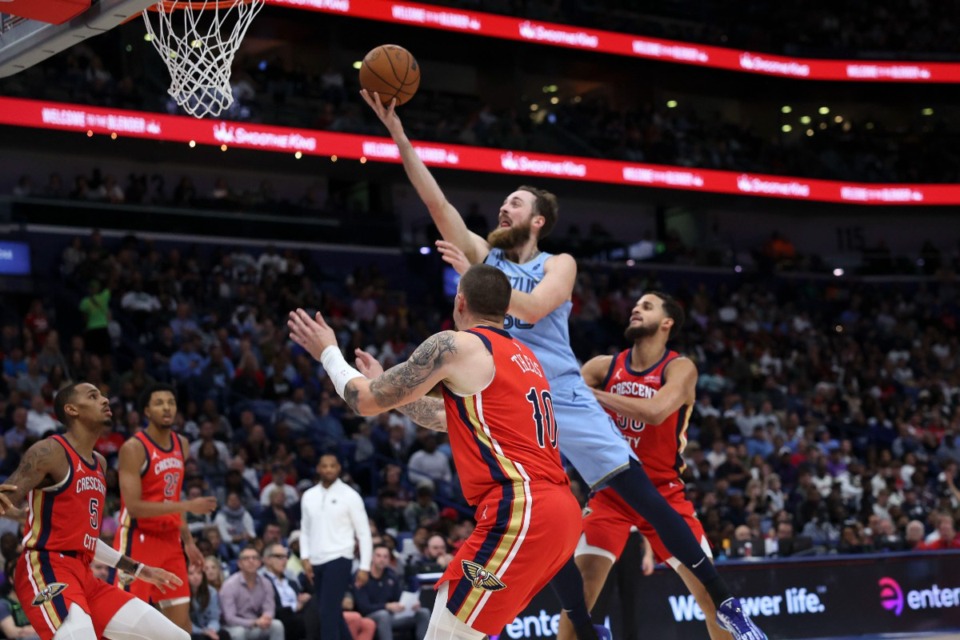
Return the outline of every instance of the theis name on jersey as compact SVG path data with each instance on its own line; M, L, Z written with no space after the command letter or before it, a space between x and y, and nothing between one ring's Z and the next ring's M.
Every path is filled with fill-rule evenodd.
M154 464L153 471L156 475L171 469L183 469L183 461L179 458L172 457L163 459Z
M76 485L76 493L78 494L87 491L94 491L102 494L106 494L105 483L99 477L93 476L85 476L78 479Z
M542 378L543 376L539 363L532 358L519 352L511 357L511 361L515 363L524 373L531 372Z

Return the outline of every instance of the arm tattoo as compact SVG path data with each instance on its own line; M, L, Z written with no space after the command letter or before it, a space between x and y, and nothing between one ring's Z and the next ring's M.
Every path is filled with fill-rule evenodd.
M443 364L448 354L455 354L457 350L453 332L447 331L430 337L418 347L407 361L390 369L371 383L370 388L376 403L381 407L394 406L401 403L404 398L411 394L414 389L428 379L433 372Z
M359 395L359 390L354 382L360 378L356 378L348 382L344 390L344 394L343 398L345 402L355 413L360 414L358 397Z
M430 397L424 397L406 405L398 407L397 411L406 415L418 425L432 430L445 432L447 428L444 404L441 399Z
M63 448L51 440L43 440L28 448L17 468L7 481L8 484L14 485L18 488L9 494L14 505L22 501L28 492L38 486L43 482L55 460L54 455L63 455Z

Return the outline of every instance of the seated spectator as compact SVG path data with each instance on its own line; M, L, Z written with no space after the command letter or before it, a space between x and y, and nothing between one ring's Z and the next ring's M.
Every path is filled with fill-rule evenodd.
M27 428L30 434L42 439L48 432L54 432L58 429L59 423L53 416L50 411L43 396L38 394L31 398L31 407L27 414Z
M207 542L213 555L218 558L221 562L230 562L236 559L237 553L232 545L224 541L219 526L214 522L213 526L207 527L203 530L202 539Z
M18 452L24 450L24 443L28 437L32 436L27 424L28 412L26 408L22 406L15 406L12 411L10 418L10 428L3 434L4 440L9 450Z
M268 578L260 574L261 557L255 547L248 545L243 547L239 555L238 571L226 579L220 589L220 596L223 613L223 621L232 640L284 640L284 628L282 623L275 618L275 600L273 594L273 586Z
M0 628L5 638L12 640L17 639L39 640L39 636L33 628L25 614L13 587L14 581L14 573L17 561L14 557L5 561L4 577L4 583L0 589L4 593L0 600Z
M378 494L377 505L373 517L380 531L385 531L392 530L396 532L406 530L406 522L404 516L404 509L397 498L396 491L390 488L381 488Z
M224 571L222 561L214 555L209 555L204 558L203 573L208 585L213 589L218 592L226 577Z
M430 617L430 612L420 607L420 602L414 602L409 610L400 602L403 586L403 582L389 566L391 559L390 550L383 544L374 547L369 578L365 585L353 590L357 610L366 617L376 622L378 640L393 640L395 630L408 629L415 629L415 639L422 640L425 636Z
M423 480L433 481L434 486L445 489L441 493L446 493L452 480L452 475L449 458L445 454L438 450L437 436L432 433L424 437L422 449L412 454L408 462L408 476L412 482L417 483Z
M263 574L269 579L273 586L275 605L275 616L283 625L286 640L300 640L306 636L305 605L311 600L311 593L301 589L299 582L290 579L286 573L286 565L289 558L289 551L284 545L277 543L265 545L263 553Z
M406 566L406 574L408 578L414 578L419 574L438 574L443 572L454 557L448 552L446 539L440 534L435 534L429 537L423 554L420 558L411 563Z
M284 507L290 507L299 502L300 497L295 487L287 482L290 477L286 466L282 464L276 463L271 466L271 476L268 483L263 488L260 493L259 500L260 504L265 507L271 504L271 495L275 490L280 492L284 497Z
M211 443L224 465L229 466L231 459L230 452L228 446L223 441L216 439L216 425L209 419L200 421L198 439L193 441L190 445L190 455L195 459L199 459L201 447L206 443Z
M302 433L307 431L316 418L315 413L306 398L306 390L302 387L298 387L294 389L290 398L282 402L278 409L276 420L277 422L282 421L288 424L295 433Z
M917 548L917 546L924 542L925 534L924 526L922 522L918 520L911 520L906 524L904 537L905 545L907 550L913 550Z
M190 617L192 625L191 640L228 640L232 637L221 626L221 609L219 595L216 589L210 585L203 568L190 565L188 572L188 581L191 593L190 604Z
M232 491L227 495L225 504L220 507L214 520L219 530L222 538L238 555L241 548L256 539L253 516L244 508L239 494Z
M955 529L953 518L949 514L944 514L939 517L937 528L937 539L930 541L926 541L916 545L915 549L920 551L927 550L937 550L960 549L960 538Z
M271 484L264 490L269 490L270 501L260 516L260 521L265 531L268 526L274 525L278 527L281 538L286 538L291 532L299 527L299 500L287 508L284 504L285 500L283 491Z
M439 520L439 507L434 500L434 489L430 481L418 483L416 494L416 500L408 504L404 511L404 515L408 531L414 531L420 526L432 527Z

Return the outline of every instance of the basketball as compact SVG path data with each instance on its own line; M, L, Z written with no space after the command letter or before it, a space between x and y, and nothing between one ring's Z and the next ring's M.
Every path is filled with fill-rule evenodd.
M359 80L362 87L371 93L377 92L382 103L387 105L396 97L398 107L412 98L418 89L420 81L420 67L411 53L399 45L385 44L373 49L365 55L359 73Z

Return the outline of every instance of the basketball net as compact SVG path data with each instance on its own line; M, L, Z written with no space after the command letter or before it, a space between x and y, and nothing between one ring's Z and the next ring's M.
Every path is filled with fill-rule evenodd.
M232 61L252 20L263 6L265 0L161 0L156 6L143 11L148 36L169 70L171 82L168 92L184 110L197 118L219 115L233 104L234 99L230 83Z

